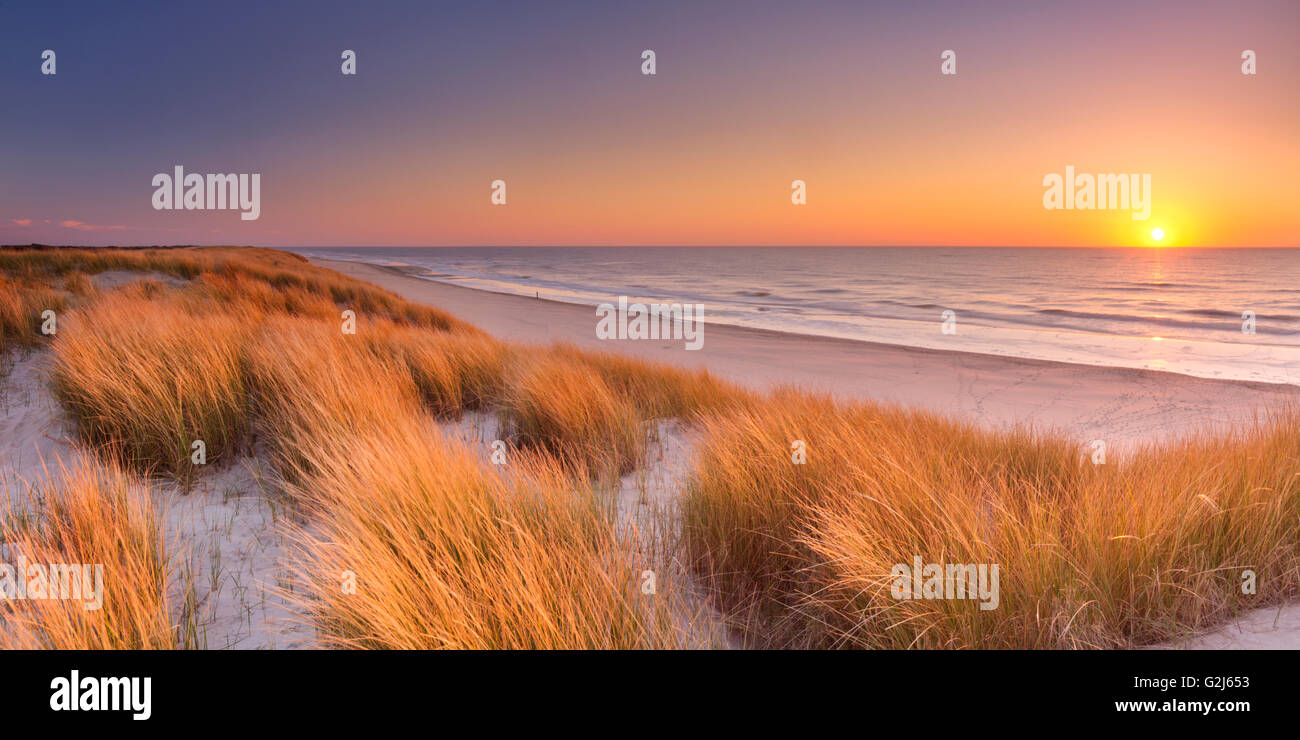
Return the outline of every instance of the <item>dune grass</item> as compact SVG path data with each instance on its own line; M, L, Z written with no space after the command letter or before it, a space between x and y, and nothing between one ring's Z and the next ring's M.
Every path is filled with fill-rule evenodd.
M434 415L441 417L454 417L468 410L484 409L501 396L506 379L506 368L511 359L508 345L483 334L457 331L439 332L381 322L361 332L364 344L375 356L399 358L414 381L425 404Z
M1064 438L1021 431L992 432L925 414L876 405L838 405L826 399L786 392L757 407L710 419L684 511L688 552L727 609L755 632L750 638L769 647L975 648L1114 648L1154 642L1213 625L1238 610L1271 604L1295 593L1300 569L1300 430L1293 415L1231 438L1195 438L1175 446L1148 449L1122 464L1092 465L1078 445ZM896 564L911 564L917 555L924 563L999 564L1001 594L996 609L980 610L976 599L896 599L891 572ZM1245 596L1240 589L1246 568L1258 573L1259 593ZM806 443L806 464L792 463L793 440Z
M539 347L502 343L451 316L272 250L220 248L157 250L0 250L0 339L11 344L42 344L36 318L47 304L60 313L52 346L55 391L83 439L130 468L192 480L191 442L204 439L210 464L250 447L268 454L296 514L289 525L305 609L327 645L343 647L672 647L686 643L667 592L649 600L635 588L643 548L615 526L607 486L641 463L654 420L679 417L703 433L682 515L680 552L747 644L769 647L951 648L1113 648L1158 642L1213 626L1238 611L1294 597L1300 582L1300 418L1282 413L1247 430L1149 447L1106 465L1093 465L1074 441L1029 430L991 431L930 414L874 404L850 404L789 390L763 395L736 388L707 374L564 345ZM985 612L975 600L895 599L891 569L918 556L926 563L998 564L999 606ZM438 423L470 410L496 413L515 448L503 469L437 432ZM134 269L147 278L113 291L99 291L87 276L110 269ZM128 609L119 634L138 634L142 617ZM1241 593L1244 570L1256 573L1257 594ZM356 334L342 331L343 310L356 311ZM790 459L796 439L806 444L806 465ZM356 574L356 593L340 590L343 571ZM187 281L178 288L147 277L153 272Z
M202 442L203 464L217 464L238 452L249 434L248 393L243 371L242 344L248 318L215 307L209 312L193 313L173 297L152 299L124 293L110 295L69 316L53 345L52 387L56 397L70 414L81 437L90 445L110 449L126 464L139 471L167 473L186 483L195 475L196 442Z
M91 275L110 270L121 270L162 273L185 279L193 278L206 268L213 264L211 255L201 253L196 249L108 249L61 247L1 247L0 252L0 270L27 281L47 280L51 277L82 273Z
M0 649L102 650L107 649L169 649L182 646L173 625L167 589L170 576L156 512L146 490L134 484L120 468L112 465L101 467L88 466L62 471L57 483L47 484L33 511L12 512L0 520L0 538L7 563L16 564L20 555L30 564L90 565L102 567L102 591L93 599L95 577L81 578L80 599L28 599L0 602ZM68 587L71 595L72 576L59 576L59 588ZM98 603L100 608L86 609L87 603Z
M70 272L64 279L64 289L77 298L86 298L95 296L99 292L97 286L93 279L85 273L81 272Z
M523 447L543 450L560 460L593 474L622 474L634 468L645 447L646 439L637 410L629 400L613 391L595 370L581 363L565 362L554 357L545 356L525 362L507 389L500 412L503 427L515 442Z
M272 249L236 247L117 249L58 247L0 247L0 272L25 285L50 284L56 278L65 278L76 284L82 281L77 274L92 275L111 270L156 273L188 281L199 280L223 298L254 305L266 313L277 309L293 313L298 300L318 311L326 300L339 309L350 309L373 318L386 317L400 324L439 330L478 331L475 327L435 308L414 304L380 288L313 265L299 255Z
M41 333L45 311L54 311L56 318L68 305L67 293L37 282L25 284L13 278L0 274L0 351L13 347L33 346L45 340L46 336Z
M584 366L596 373L606 385L635 406L644 419L667 418L690 419L697 415L738 404L751 402L756 398L755 394L714 377L706 369L690 370L610 352L592 352L561 343L544 350L536 349L531 354L547 353L552 360L562 364Z
M102 295L86 291L54 343L54 389L83 436L110 456L145 471L166 471L185 481L196 472L189 464L190 439L205 439L210 463L243 445L250 424L264 443L297 512L292 536L305 544L300 564L312 601L304 607L316 619L327 645L362 647L669 647L677 644L665 594L650 599L638 591L642 565L629 560L636 551L615 533L610 506L552 458L518 452L507 475L483 466L472 453L432 432L433 418L494 402L502 393L509 348L458 322L438 320L442 314L372 299L380 313L359 312L356 335L342 332L334 300L367 295L365 290L330 291L327 284L286 280L270 291L271 270L234 272L201 271L181 290L148 279ZM343 602L335 598L338 574L330 557L342 557L363 575L359 592ZM341 555L332 549L340 532L358 536ZM58 272L70 285L79 281L70 268Z
M303 450L307 459L289 492L308 512L312 526L294 528L293 536L300 549L299 581L305 584L309 610L316 615L328 646L411 649L593 649L670 648L679 645L664 593L646 596L638 591L643 564L633 562L632 551L615 534L610 510L591 489L579 486L549 458L516 459L508 476L489 469L477 454L443 437L416 417L406 416L384 427ZM355 577L355 592L344 587L348 577Z
M298 547L297 569L304 610L315 617L324 644L335 647L404 648L603 648L670 647L679 642L663 595L651 600L637 592L642 564L629 561L634 550L616 536L610 506L551 457L516 454L508 471L490 469L479 455L437 433L427 411L427 394L410 356L392 356L325 323L280 319L268 323L248 354L260 434L268 440L284 491L300 515L287 526ZM446 351L480 339L449 337ZM356 591L344 591L345 579L355 577Z
M341 440L387 426L397 420L421 412L420 391L401 359L376 355L358 337L345 335L329 323L279 317L267 321L247 348L248 376L250 381L257 434L265 443L275 469L285 481L294 482L304 475L314 473L309 462L317 458L315 451L331 447Z
M546 347L520 348L515 351L515 360L502 390L498 408L502 426L518 445L545 451L572 466L594 475L623 475L636 467L653 435L653 420L677 418L690 422L709 411L754 401L751 393L712 377L706 370L690 371L662 364L641 361L616 354L585 351L564 343Z
M40 310L47 305L58 312L61 329L54 342L54 392L73 418L82 440L93 446L111 445L134 470L172 475L185 484L194 479L193 444L202 440L209 465L230 457L247 439L250 420L244 358L249 338L269 316L295 316L333 323L339 334L344 310L353 310L362 324L383 325L384 351L405 350L431 402L450 412L479 404L492 379L472 371L486 369L502 350L478 330L436 309L411 305L392 294L308 264L296 255L261 249L200 249L97 250L63 249L0 249L0 269L12 276L0 283L0 337L24 344L37 343ZM89 276L109 269L140 271L142 278L103 296ZM155 278L154 273L190 280L183 288L173 289ZM456 331L457 345L438 349L438 332ZM58 282L77 302L71 312L65 295L45 285Z

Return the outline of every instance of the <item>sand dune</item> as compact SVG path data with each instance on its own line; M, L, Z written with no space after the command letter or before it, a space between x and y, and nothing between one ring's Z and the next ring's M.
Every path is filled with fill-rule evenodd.
M303 648L313 646L314 628L294 611L281 591L289 576L287 549L262 482L262 466L254 458L243 458L205 472L192 490L186 491L167 479L149 479L149 491L162 514L164 543L181 577L171 585L172 604L181 605L190 588L195 602L193 624L198 644L209 649ZM7 376L0 378L0 490L16 511L44 485L57 485L65 472L94 462L93 456L74 443L66 416L48 389L48 354L41 352L18 358Z
M313 259L315 263L379 285L410 300L445 309L499 337L522 342L568 341L582 347L616 351L688 367L703 366L723 377L761 389L788 382L846 397L866 398L917 405L994 426L1024 423L1060 429L1081 440L1103 439L1119 455L1127 447L1174 438L1190 428L1240 425L1276 406L1300 401L1300 387L1206 379L1161 372L1076 365L958 352L947 352L716 325L707 325L703 349L685 352L680 342L598 340L594 310L582 306L475 290L413 277L393 268L354 262ZM1152 648L1225 649L1300 649L1300 604L1253 610L1217 630ZM660 463L659 468L679 468L685 463L679 459ZM680 442L669 450L682 453ZM655 486L660 493L673 487Z
M1080 440L1106 440L1108 449L1117 452L1135 443L1164 440L1196 426L1220 426L1248 422L1254 414L1285 403L1300 401L1300 386L1213 380L1162 372L1088 366L957 352L948 352L708 324L703 349L685 352L680 342L598 340L595 334L596 314L589 307L476 290L409 276L395 269L355 262L316 259L312 262L392 290L407 299L443 308L503 339L530 342L568 341L586 348L616 351L688 367L703 366L722 377L759 388L789 383L842 396L890 401L923 407L994 426L1024 423L1059 429Z
M595 313L586 307L472 290L415 278L387 268L350 262L320 261L324 266L387 288L411 300L445 309L504 339L527 342L568 341L583 347L617 351L689 367L705 366L717 375L762 389L787 382L840 395L914 404L994 426L1022 423L1057 427L1082 440L1105 439L1114 448L1170 438L1189 428L1246 423L1254 414L1297 399L1300 388L1194 378L1174 374L1073 365L803 336L723 326L707 326L703 350L685 352L679 342L600 341L595 337ZM158 480L150 488L164 513L166 541L192 578L201 613L196 624L208 648L311 647L315 632L275 590L287 573L286 548L275 525L275 512L264 492L258 460L247 457L204 473L190 493ZM21 502L30 485L83 455L72 443L62 410L48 391L44 352L14 356L11 371L0 380L0 479ZM648 464L624 477L617 493L619 526L639 529L663 518L676 530L675 508L692 458L692 436L673 423L662 424ZM1300 648L1300 605L1253 610L1215 631L1152 647L1225 649ZM485 441L496 437L495 418L469 413L443 430L487 453ZM698 635L700 644L719 645L728 641L719 617L700 599L697 614L683 616L707 628ZM658 533L671 541L675 531Z

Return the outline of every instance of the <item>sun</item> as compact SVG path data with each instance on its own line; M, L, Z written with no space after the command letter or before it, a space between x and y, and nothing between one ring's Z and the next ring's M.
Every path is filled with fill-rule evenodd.
M1162 228L1157 227L1152 229L1151 234L1151 238L1156 241L1160 241L1164 238L1165 234Z

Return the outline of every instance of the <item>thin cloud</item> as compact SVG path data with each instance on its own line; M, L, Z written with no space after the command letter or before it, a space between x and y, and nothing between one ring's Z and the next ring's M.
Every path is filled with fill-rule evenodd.
M31 225L33 219L11 219L11 222L19 226L26 227Z
M110 231L123 230L127 228L125 225L96 225L74 220L65 220L60 222L60 226L80 231Z

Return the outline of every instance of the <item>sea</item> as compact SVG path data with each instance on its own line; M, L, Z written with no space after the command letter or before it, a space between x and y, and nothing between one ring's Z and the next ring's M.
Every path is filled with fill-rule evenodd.
M626 296L632 301L702 304L705 322L881 343L1115 367L1152 369L1210 378L1300 384L1300 249L1286 248L709 247L301 247L290 250L309 256L401 267L423 279L484 290L594 306Z

